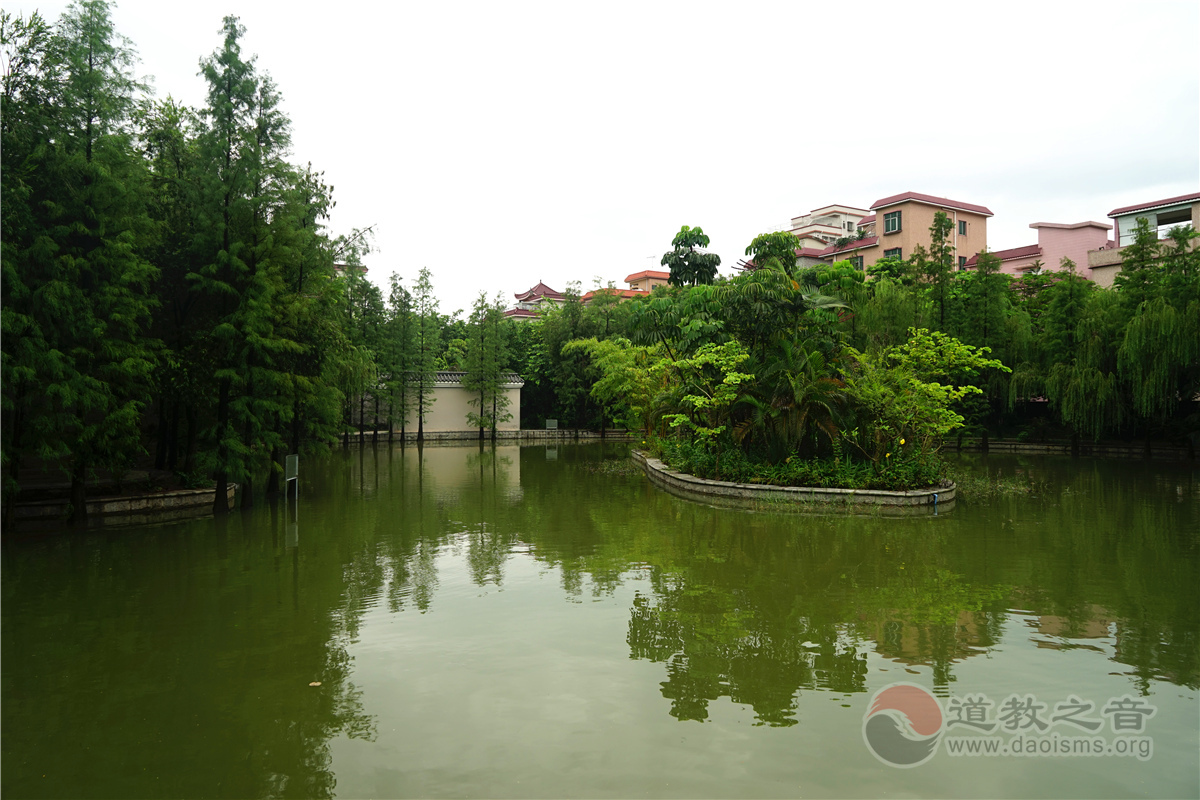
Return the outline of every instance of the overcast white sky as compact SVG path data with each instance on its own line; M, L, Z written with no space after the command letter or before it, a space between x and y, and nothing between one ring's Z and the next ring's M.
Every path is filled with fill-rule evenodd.
M1114 207L1197 191L1200 181L1200 2L825 3L309 2L124 0L114 10L115 27L134 42L158 93L199 107L206 91L197 62L218 47L221 18L232 12L247 26L244 47L277 82L294 125L294 162L312 162L335 187L334 233L375 225L377 250L367 258L371 277L383 286L393 271L412 284L421 265L430 266L444 313L468 307L479 291L511 297L541 279L559 291L572 279L591 289L595 277L622 285L627 274L655 267L681 225L703 226L728 273L754 236L824 204L870 205L883 196L911 190L990 207L988 245L997 250L1037 242L1030 222L1105 221ZM68 4L18 0L6 8L56 20Z

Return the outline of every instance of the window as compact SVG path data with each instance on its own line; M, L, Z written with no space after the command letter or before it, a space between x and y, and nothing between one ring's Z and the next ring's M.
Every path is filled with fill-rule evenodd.
M855 229L855 223L852 221L847 221L845 224L845 229L849 232L853 232Z
M967 222L964 220L960 220L958 223L958 234L962 236L967 235Z
M884 258L891 259L902 260L902 248L893 248L884 250Z
M850 259L853 266L858 270L863 270L864 266L864 260L863 256L855 256Z
M884 234L892 233L901 231L901 210L884 214Z
M963 256L958 256L958 265L960 271L966 268L967 261L967 257Z

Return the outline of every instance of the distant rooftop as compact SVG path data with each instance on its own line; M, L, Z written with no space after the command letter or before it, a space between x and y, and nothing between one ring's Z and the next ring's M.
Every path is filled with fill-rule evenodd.
M993 217L993 212L983 206L957 201L946 198L927 195L910 191L881 199L871 206L871 210L876 211L886 207L909 201L919 202L939 207L967 211Z
M1192 202L1200 201L1200 192L1185 195L1115 209L1108 214L1109 218L1120 216L1139 211L1148 211L1163 207Z
M667 280L671 277L669 272L652 270L645 270L625 277L625 282L628 283L646 278Z
M841 246L835 243L820 252L822 256L830 256L845 252L850 252L877 244L879 237L875 236L869 236L859 240L853 240L849 243Z
M990 253L1001 261L1007 261L1041 255L1041 248L1039 244L1035 244L1002 250L994 251ZM978 261L978 253L967 259L964 266L968 268L974 267Z
M515 297L521 301L525 301L537 298L545 297L553 299L564 299L562 294L552 289L540 281L535 286L523 293L515 293Z

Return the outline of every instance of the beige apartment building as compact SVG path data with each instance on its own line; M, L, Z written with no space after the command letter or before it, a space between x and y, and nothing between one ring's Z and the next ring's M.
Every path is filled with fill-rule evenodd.
M987 219L994 214L983 206L912 192L906 192L879 200L869 209L874 215L862 218L859 227L867 233L867 237L840 246L832 245L820 254L826 261L849 260L859 269L866 269L880 260L890 257L905 259L910 257L918 244L929 250L931 243L930 229L938 212L945 212L952 222L951 243L957 268L964 269L968 260L987 247Z
M837 204L815 209L807 214L791 218L790 231L797 239L800 248L824 249L840 238L855 235L862 220L869 215L869 210Z

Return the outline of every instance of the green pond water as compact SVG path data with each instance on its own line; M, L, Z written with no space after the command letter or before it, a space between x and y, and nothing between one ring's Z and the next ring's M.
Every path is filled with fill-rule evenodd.
M369 447L302 464L299 501L167 526L5 539L2 560L2 794L6 797L1198 797L1200 785L1200 471L1188 464L1037 457L957 456L960 474L1015 477L1033 490L987 496L965 491L950 512L919 518L792 514L707 507L657 490L629 464L627 443L606 445ZM896 682L922 687L935 697L942 725L931 759L911 769L895 768L873 753L866 726L875 693ZM1093 756L1013 756L1016 740L1098 740ZM953 755L952 738L968 736L1010 747L1009 756Z

